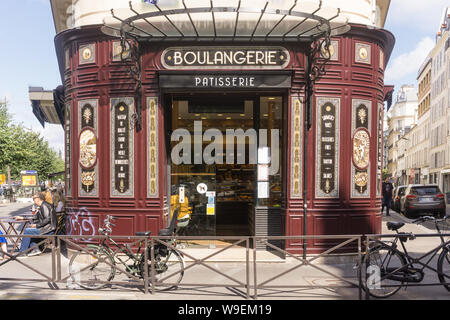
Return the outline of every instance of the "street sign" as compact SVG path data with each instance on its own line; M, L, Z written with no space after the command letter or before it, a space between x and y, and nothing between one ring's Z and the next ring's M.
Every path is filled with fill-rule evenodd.
M0 174L0 185L5 184L6 182L6 175L4 174Z

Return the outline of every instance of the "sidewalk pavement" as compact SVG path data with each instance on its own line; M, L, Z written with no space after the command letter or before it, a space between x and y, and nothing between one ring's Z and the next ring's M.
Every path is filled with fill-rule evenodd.
M125 284L114 284L108 288L93 291L73 288L70 280L56 284L47 282L45 278L22 264L26 264L52 278L52 260L50 252L0 265L0 300L177 300L238 300L245 301L247 292L245 287L238 287L236 282L210 269L212 267L245 284L246 280L245 248L234 248L227 251L221 257L206 263L208 267L197 265L185 271L184 277L178 289L166 292L144 293L143 286L135 283ZM303 266L285 274L282 278L266 283L267 286L284 286L279 288L266 288L257 290L257 300L290 300L303 299L326 300L359 299L359 292L357 288L349 287L347 283L333 276L311 266ZM258 253L256 278L258 285L299 265L298 260L291 257L284 259L266 252ZM410 287L401 290L390 299L427 299L450 300L450 293L442 286L429 286L425 287ZM351 259L343 260L339 263L325 263L317 260L316 266L345 280L357 283L357 271L354 267L356 260L355 256ZM383 233L393 233L386 228L386 221L402 221L407 224L401 230L418 234L435 233L431 227L412 224L410 220L391 211L392 217L383 217ZM438 238L418 238L405 244L414 256L430 250L440 243ZM8 216L28 209L29 205L21 204L12 204L7 208L0 206L0 216ZM187 253L193 255L198 259L211 253L210 249L181 249ZM252 263L249 264L249 273L250 293L251 298L256 294L253 288L255 276ZM69 260L61 255L61 279L67 278ZM438 283L437 275L428 269L423 283ZM128 281L122 273L113 280ZM339 286L339 288L317 288L317 286ZM293 285L305 287L301 288L289 288ZM186 261L186 267L190 266L192 262ZM227 259L230 255L239 259ZM251 260L254 252L250 250ZM9 280L14 278L21 278L21 280ZM432 266L436 265L433 260ZM362 297L365 298L364 291Z

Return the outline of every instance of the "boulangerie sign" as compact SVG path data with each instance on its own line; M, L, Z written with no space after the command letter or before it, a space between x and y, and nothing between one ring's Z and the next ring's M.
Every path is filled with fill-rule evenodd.
M283 47L187 47L172 47L166 49L162 55L162 64L167 69L213 69L215 68L224 69L284 69L288 64L290 60L289 52Z

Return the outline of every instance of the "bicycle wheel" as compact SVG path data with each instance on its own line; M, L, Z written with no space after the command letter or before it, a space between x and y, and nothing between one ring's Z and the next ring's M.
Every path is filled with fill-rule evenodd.
M155 257L155 283L159 282L161 283L155 284L155 289L159 291L164 291L171 290L177 288L183 277L184 273L185 264L181 254L177 251L169 249L167 256L162 256L158 253ZM148 265L148 282L151 287L151 260L149 254ZM142 259L140 264L141 268L141 275L144 279L144 259Z
M93 290L100 289L108 285L105 282L113 280L115 273L115 268L110 265L114 265L114 261L110 254L100 247L89 247L85 249L90 252L88 253L84 251L79 251L72 256L69 265L69 272L73 282L86 289ZM100 261L102 259L105 261Z
M404 275L405 269L401 270L396 273L395 270L399 269L407 264L406 259L397 251L388 245L384 244L377 244L376 247L370 249L370 264L366 265L365 257L363 255L362 265L363 285L364 289L368 291L371 296L378 298L387 298L399 291L404 282L402 278ZM366 272L367 270L371 275L365 280ZM373 272L378 271L379 278ZM400 285L395 287L388 287L392 285ZM388 274L393 273L392 276Z
M449 249L445 248L441 253L438 260L438 270L440 274L438 274L438 277L441 283L450 283L450 253ZM449 292L450 290L450 285L448 284L443 286L446 288Z

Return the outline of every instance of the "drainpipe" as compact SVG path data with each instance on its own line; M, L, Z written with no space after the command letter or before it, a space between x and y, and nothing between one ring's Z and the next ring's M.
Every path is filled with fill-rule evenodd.
M303 199L304 203L303 208L303 235L306 236L307 234L307 196L308 186L307 182L308 162L307 155L308 149L308 134L312 124L312 110L311 103L313 90L312 69L312 59L313 51L310 46L307 58L306 65L306 75L305 98L306 98L305 105L305 114L304 121L305 125L304 138L303 163ZM303 238L303 259L306 259L307 244L307 240Z

